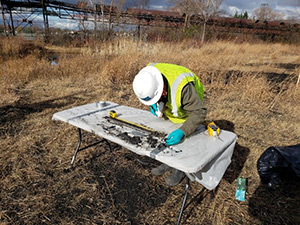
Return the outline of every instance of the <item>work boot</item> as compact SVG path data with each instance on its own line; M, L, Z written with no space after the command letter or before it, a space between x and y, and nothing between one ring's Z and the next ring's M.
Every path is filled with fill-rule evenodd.
M170 175L165 179L166 184L169 186L174 186L180 183L184 177L185 173L181 171L176 169L172 169L172 171Z
M152 176L153 175L159 176L162 175L167 171L171 169L168 165L164 164L161 164L161 165L157 167L152 169L151 172Z

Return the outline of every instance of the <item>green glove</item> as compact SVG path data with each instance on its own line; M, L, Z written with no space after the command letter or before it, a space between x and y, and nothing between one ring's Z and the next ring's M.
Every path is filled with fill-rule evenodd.
M170 133L165 141L167 146L171 145L174 145L179 143L184 136L184 132L180 129L178 129Z

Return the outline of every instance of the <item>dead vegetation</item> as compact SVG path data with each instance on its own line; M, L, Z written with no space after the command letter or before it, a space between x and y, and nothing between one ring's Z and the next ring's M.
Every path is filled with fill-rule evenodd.
M167 187L164 182L164 177L153 177L149 170L157 163L149 159L143 159L148 165L140 164L133 153L114 144L112 153L104 144L80 153L77 158L75 168L70 168L70 160L76 146L77 132L74 127L50 120L55 112L76 106L101 100L107 100L149 110L136 99L133 93L131 83L136 73L149 62L166 62L178 64L188 67L196 73L206 88L206 102L208 109L208 120L214 120L221 128L235 132L239 139L230 165L216 192L214 200L210 202L210 195L197 183L192 183L187 207L182 220L182 224L300 224L299 207L299 181L284 183L279 189L270 191L261 185L256 166L257 159L267 147L299 144L300 136L300 88L297 84L300 63L299 46L279 44L237 44L226 42L212 42L200 47L193 42L171 43L154 43L134 42L126 39L78 49L59 48L35 43L28 54L19 55L19 51L26 52L22 41L14 39L1 39L1 51L0 90L1 94L0 113L0 224L175 224L184 194L184 182L173 188ZM244 203L235 200L236 177L244 177L248 179L247 199ZM59 58L56 66L51 66L51 60L54 55ZM87 135L84 139L88 142L98 137Z

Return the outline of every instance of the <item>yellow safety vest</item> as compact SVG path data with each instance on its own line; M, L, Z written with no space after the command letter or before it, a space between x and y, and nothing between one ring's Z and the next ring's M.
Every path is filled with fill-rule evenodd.
M172 122L177 123L184 123L188 116L188 113L182 109L181 104L181 96L182 90L187 83L192 82L195 88L195 89L201 100L203 100L204 92L204 88L198 77L194 73L188 69L184 67L172 64L162 63L149 63L148 66L153 66L157 68L164 76L167 80L169 84L168 91L168 100L166 104L166 109L164 115L169 118Z

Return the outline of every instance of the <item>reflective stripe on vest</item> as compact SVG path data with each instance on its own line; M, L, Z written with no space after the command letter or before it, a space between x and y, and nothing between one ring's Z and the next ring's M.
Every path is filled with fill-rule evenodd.
M176 102L176 94L178 87L182 80L186 77L194 77L193 73L192 72L190 73L183 73L178 76L173 83L171 89L171 97L172 113L175 114L173 115L177 117L179 116L178 114L178 110Z

